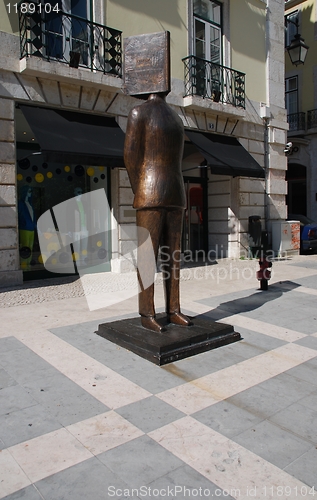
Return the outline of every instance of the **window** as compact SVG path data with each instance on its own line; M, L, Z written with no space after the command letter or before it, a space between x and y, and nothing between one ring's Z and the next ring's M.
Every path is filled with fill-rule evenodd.
M193 0L193 54L196 60L194 70L193 78L195 82L196 92L197 95L208 96L218 103L224 92L222 87L223 79L220 65L222 64L222 46L221 17L222 13L221 8L221 4L212 0Z
M298 113L298 78L299 77L296 76L289 78L288 77L285 81L285 106L287 110L288 115Z
M90 7L87 0L58 0L60 14L53 13L47 16L47 20L46 24L48 55L56 59L64 59L68 60L71 54L69 53L80 53L80 64L89 65L89 58L87 48L89 41L89 26L87 21L90 17ZM76 16L81 19L79 19L67 15ZM56 0L49 0L53 4ZM61 14L63 11L65 15Z
M300 113L298 110L298 77L296 76L285 79L285 106L287 110L287 118L289 125L289 131L296 131L305 129L305 113Z
M222 37L221 28L221 5L211 0L194 0L193 6L194 14L194 55L201 58L217 64L221 64L222 55L221 50Z
M297 32L296 24L297 24L299 19L298 12L299 11L295 11L285 16L285 47L288 47L293 39Z

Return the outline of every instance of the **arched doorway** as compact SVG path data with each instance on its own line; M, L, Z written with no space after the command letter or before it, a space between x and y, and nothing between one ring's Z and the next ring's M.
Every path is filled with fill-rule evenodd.
M300 164L292 163L288 163L288 169L286 174L286 178L288 185L288 193L287 198L288 214L298 214L307 215L307 188L306 171L306 167Z

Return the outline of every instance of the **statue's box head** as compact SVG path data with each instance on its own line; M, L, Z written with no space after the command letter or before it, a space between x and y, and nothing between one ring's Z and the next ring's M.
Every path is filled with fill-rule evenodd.
M145 34L129 37L124 39L124 92L129 95L139 97L145 96L152 93L163 93L168 94L171 89L170 66L170 33L167 31L157 33Z

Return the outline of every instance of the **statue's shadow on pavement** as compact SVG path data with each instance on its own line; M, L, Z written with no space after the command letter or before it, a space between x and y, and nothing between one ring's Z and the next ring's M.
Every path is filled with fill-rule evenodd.
M158 365L163 365L241 340L241 336L230 324L217 322L222 319L236 314L248 312L258 308L271 301L275 301L286 293L301 286L291 281L285 281L270 286L268 290L254 293L246 297L239 298L224 302L209 312L192 317L193 326L183 327L166 323L166 314L157 314L157 321L167 328L165 333L158 333L142 328L139 317L125 319L99 325L97 333L98 335L119 345ZM198 301L210 306L213 298Z
M200 317L210 318L214 321L218 321L229 316L249 312L261 307L269 302L274 301L282 297L286 293L298 288L300 285L291 281L285 281L270 285L267 291L258 291L246 297L239 298L220 303L217 307L204 314L200 315ZM200 303L208 305L210 304L210 299L200 300Z

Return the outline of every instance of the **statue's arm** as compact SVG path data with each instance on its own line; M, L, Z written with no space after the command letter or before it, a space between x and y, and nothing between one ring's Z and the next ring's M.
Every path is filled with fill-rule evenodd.
M124 161L126 166L133 192L135 193L138 187L140 167L144 158L144 139L142 119L139 106L131 110L128 119L124 148Z

